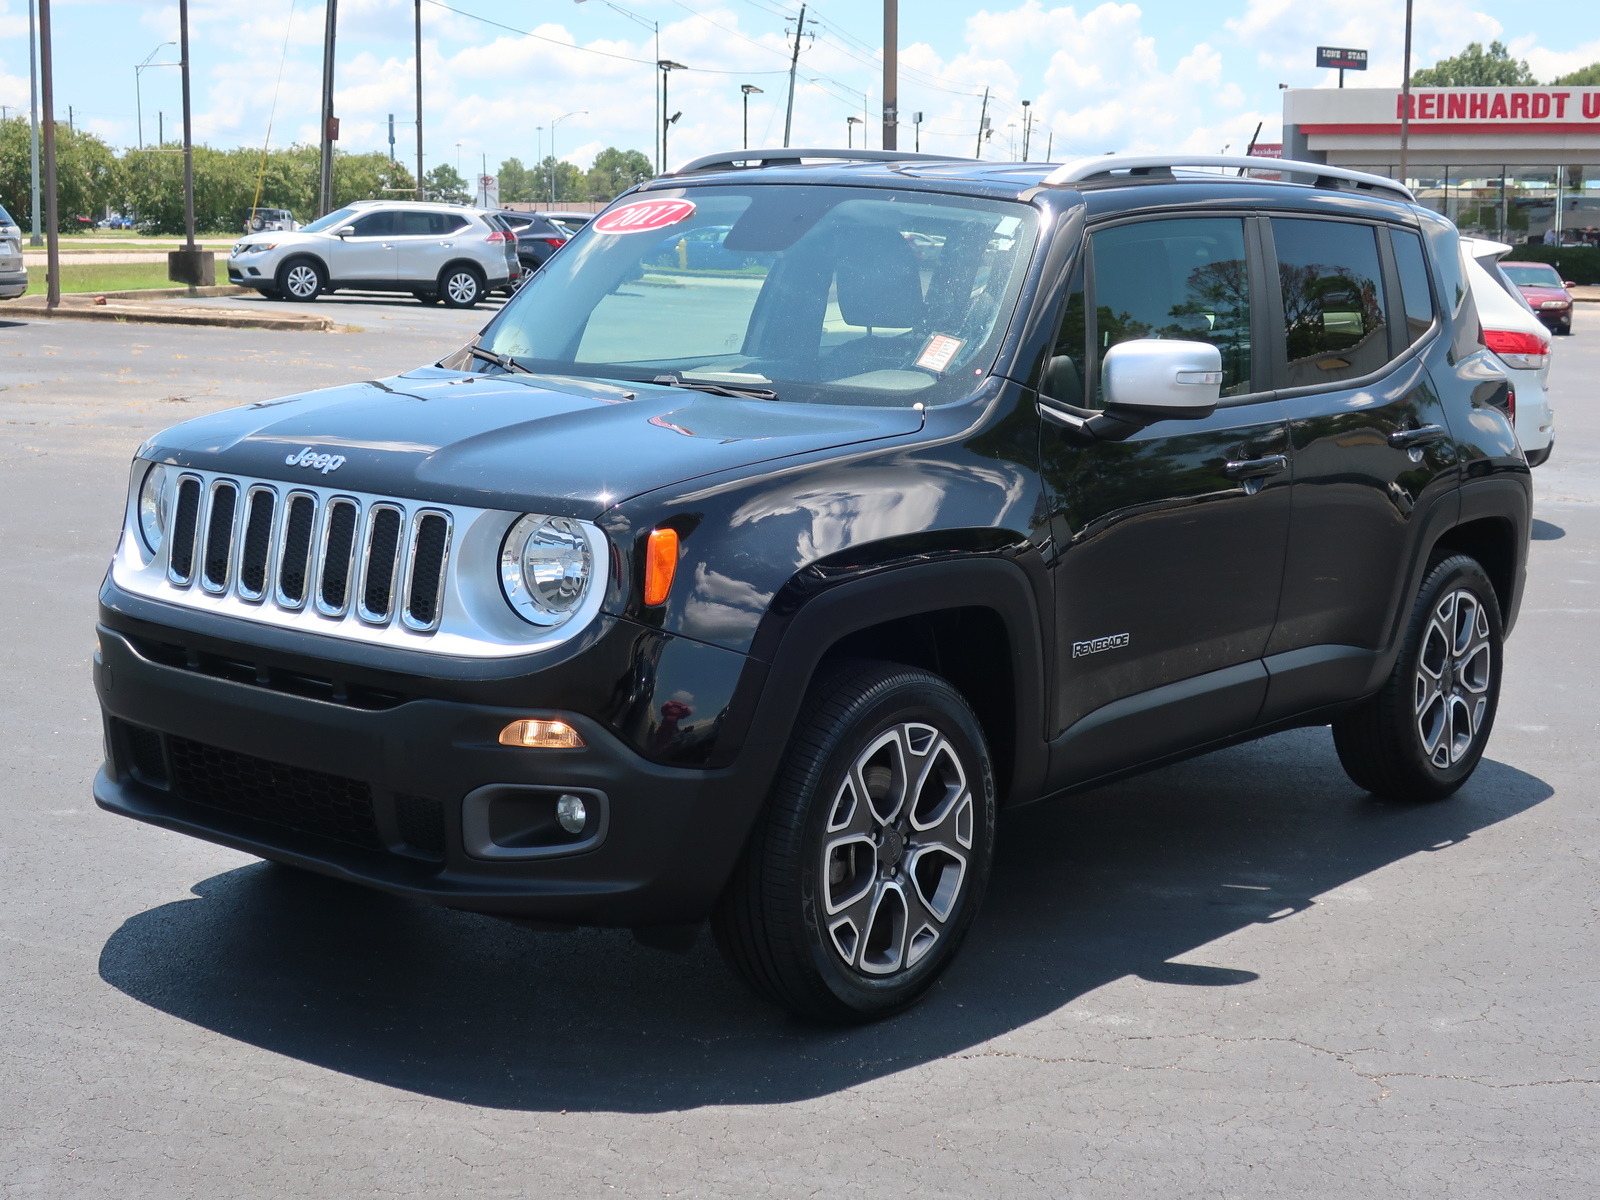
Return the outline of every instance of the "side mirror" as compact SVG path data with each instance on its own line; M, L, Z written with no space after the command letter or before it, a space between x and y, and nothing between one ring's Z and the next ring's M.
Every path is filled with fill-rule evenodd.
M1218 403L1222 378L1221 353L1216 346L1204 342L1157 339L1140 339L1116 344L1108 350L1103 361L1106 414L1145 423L1169 419L1200 419L1211 415Z
M335 231L335 236L343 239L352 235L353 231L353 226L344 226Z
M1562 283L1563 288L1567 289L1571 289L1577 286L1572 280L1563 280Z

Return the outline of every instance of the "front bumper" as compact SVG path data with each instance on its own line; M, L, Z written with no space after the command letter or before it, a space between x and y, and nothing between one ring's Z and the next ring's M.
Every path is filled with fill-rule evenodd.
M707 915L742 845L753 807L735 769L701 770L665 767L645 760L598 723L576 714L418 698L385 709L302 697L154 661L135 638L101 625L94 678L106 723L107 761L94 783L95 801L110 812L393 893L454 908L555 923L630 926L689 923ZM462 835L462 804L467 795L490 785L580 792L605 804L603 839L588 850L524 860L488 859L469 854ZM559 716L579 729L587 745L579 751L532 750L500 746L497 733L512 719ZM192 764L200 759L208 773L198 786Z

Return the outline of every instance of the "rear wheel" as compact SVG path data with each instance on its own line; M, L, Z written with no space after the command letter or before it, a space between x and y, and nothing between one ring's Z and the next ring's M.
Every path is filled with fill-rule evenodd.
M276 290L283 299L305 302L314 301L326 288L327 282L320 266L313 260L305 258L287 260L280 268L276 278Z
M963 698L946 680L922 670L884 663L857 663L830 674L810 690L803 711L810 715L794 734L769 802L712 920L719 945L727 960L760 996L804 1016L850 1023L888 1016L917 1002L953 959L979 907L988 879L994 838L995 802L991 767L981 728Z
M1398 659L1382 691L1333 723L1334 742L1342 765L1353 782L1382 798L1401 801L1429 801L1448 797L1468 780L1481 759L1496 714L1503 656L1503 628L1497 597L1483 567L1471 557L1456 555L1434 562L1419 593Z
M439 281L438 294L446 305L453 308L470 308L475 306L483 296L485 289L485 282L482 275L476 268L468 266L453 266L442 272Z

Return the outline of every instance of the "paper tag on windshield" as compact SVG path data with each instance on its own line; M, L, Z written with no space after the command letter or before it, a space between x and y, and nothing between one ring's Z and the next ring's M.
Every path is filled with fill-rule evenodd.
M964 344L964 340L936 333L931 337L920 355L915 361L916 366L940 373L946 370L956 354Z

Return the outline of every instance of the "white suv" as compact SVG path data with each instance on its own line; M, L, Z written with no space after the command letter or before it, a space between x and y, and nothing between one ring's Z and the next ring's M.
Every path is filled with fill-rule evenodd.
M326 215L296 231L245 235L230 251L227 264L229 282L255 288L267 297L309 302L325 292L347 289L411 292L424 303L442 301L450 307L471 308L487 293L509 283L506 242L510 235L484 212L455 206L399 201L357 201Z

